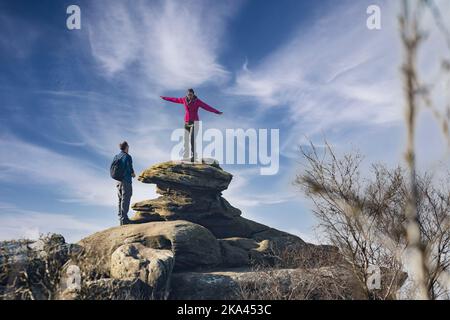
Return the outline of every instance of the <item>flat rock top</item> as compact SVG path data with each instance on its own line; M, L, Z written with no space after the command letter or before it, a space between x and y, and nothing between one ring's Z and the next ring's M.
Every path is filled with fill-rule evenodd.
M176 189L188 190L190 189L197 190L222 191L226 189L231 181L232 175L224 170L216 163L209 164L205 163L189 163L178 161L170 161L154 165L142 172L138 178L138 180L144 183L154 183L160 186Z

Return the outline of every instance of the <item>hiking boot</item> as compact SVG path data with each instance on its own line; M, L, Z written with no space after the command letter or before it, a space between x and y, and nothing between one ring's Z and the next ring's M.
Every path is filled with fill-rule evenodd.
M120 226L125 225L132 224L132 221L127 218L123 219L121 219L120 222Z
M191 156L190 161L191 162L196 162L201 163L203 162L201 157L200 159L196 154L195 157Z

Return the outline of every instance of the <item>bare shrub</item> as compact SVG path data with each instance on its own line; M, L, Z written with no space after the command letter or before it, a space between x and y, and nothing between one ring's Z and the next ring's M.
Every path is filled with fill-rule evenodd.
M319 220L321 229L329 242L337 247L370 299L386 299L395 298L400 288L405 271L411 272L404 265L405 251L410 243L407 233L409 221L407 212L409 187L406 171L400 167L389 169L380 164L372 166L373 179L364 179L360 173L361 156L357 153L344 155L341 159L337 157L327 142L326 147L321 155L312 143L309 152L302 148L302 154L306 160L306 168L297 178L295 182L314 203L314 213ZM439 280L448 270L450 261L449 251L450 227L448 222L450 218L450 193L448 181L437 187L429 175L416 175L415 180L416 187L415 206L417 214L416 222L422 236L420 246L424 248L427 274L426 287L430 297L437 298L447 296L449 288L444 287ZM373 290L369 284L369 266L378 266L382 271L382 280L387 287L380 291Z
M255 278L248 280L239 282L237 295L240 299L249 300L335 300L352 299L355 292L343 278L336 268L324 267L325 268L303 269L276 269L270 268L254 269Z
M336 248L331 246L319 246L309 244L302 246L272 247L266 254L265 259L252 260L250 274L254 276L240 280L238 284L237 296L241 299L260 300L320 300L343 299L353 299L357 294L352 281L341 267L344 262Z

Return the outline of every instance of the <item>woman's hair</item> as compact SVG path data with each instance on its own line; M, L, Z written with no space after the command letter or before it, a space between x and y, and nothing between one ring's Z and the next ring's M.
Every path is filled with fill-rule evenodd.
M195 95L194 89L190 88L186 91L192 93Z
M127 141L124 141L120 143L119 146L121 151L125 151L128 146L128 145Z

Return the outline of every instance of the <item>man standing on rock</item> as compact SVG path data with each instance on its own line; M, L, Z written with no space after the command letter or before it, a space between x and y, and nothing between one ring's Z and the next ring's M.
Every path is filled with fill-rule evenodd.
M190 143L191 154L190 161L193 162L197 159L197 154L195 151L195 142L196 136L198 132L198 124L199 118L198 113L198 109L201 108L205 109L207 111L221 115L223 112L219 111L200 100L195 94L193 88L188 89L185 97L176 98L161 96L164 100L176 103L183 104L185 109L184 126L185 130L184 139L184 150L183 159L189 159L189 145Z
M120 221L120 225L130 224L130 221L128 217L128 213L132 194L132 180L135 176L132 161L132 157L128 154L129 150L129 144L125 141L119 144L121 152L115 156L113 161L112 168L111 172L114 179L118 180L117 185L119 202L118 213ZM117 163L117 177L113 176L113 168Z

